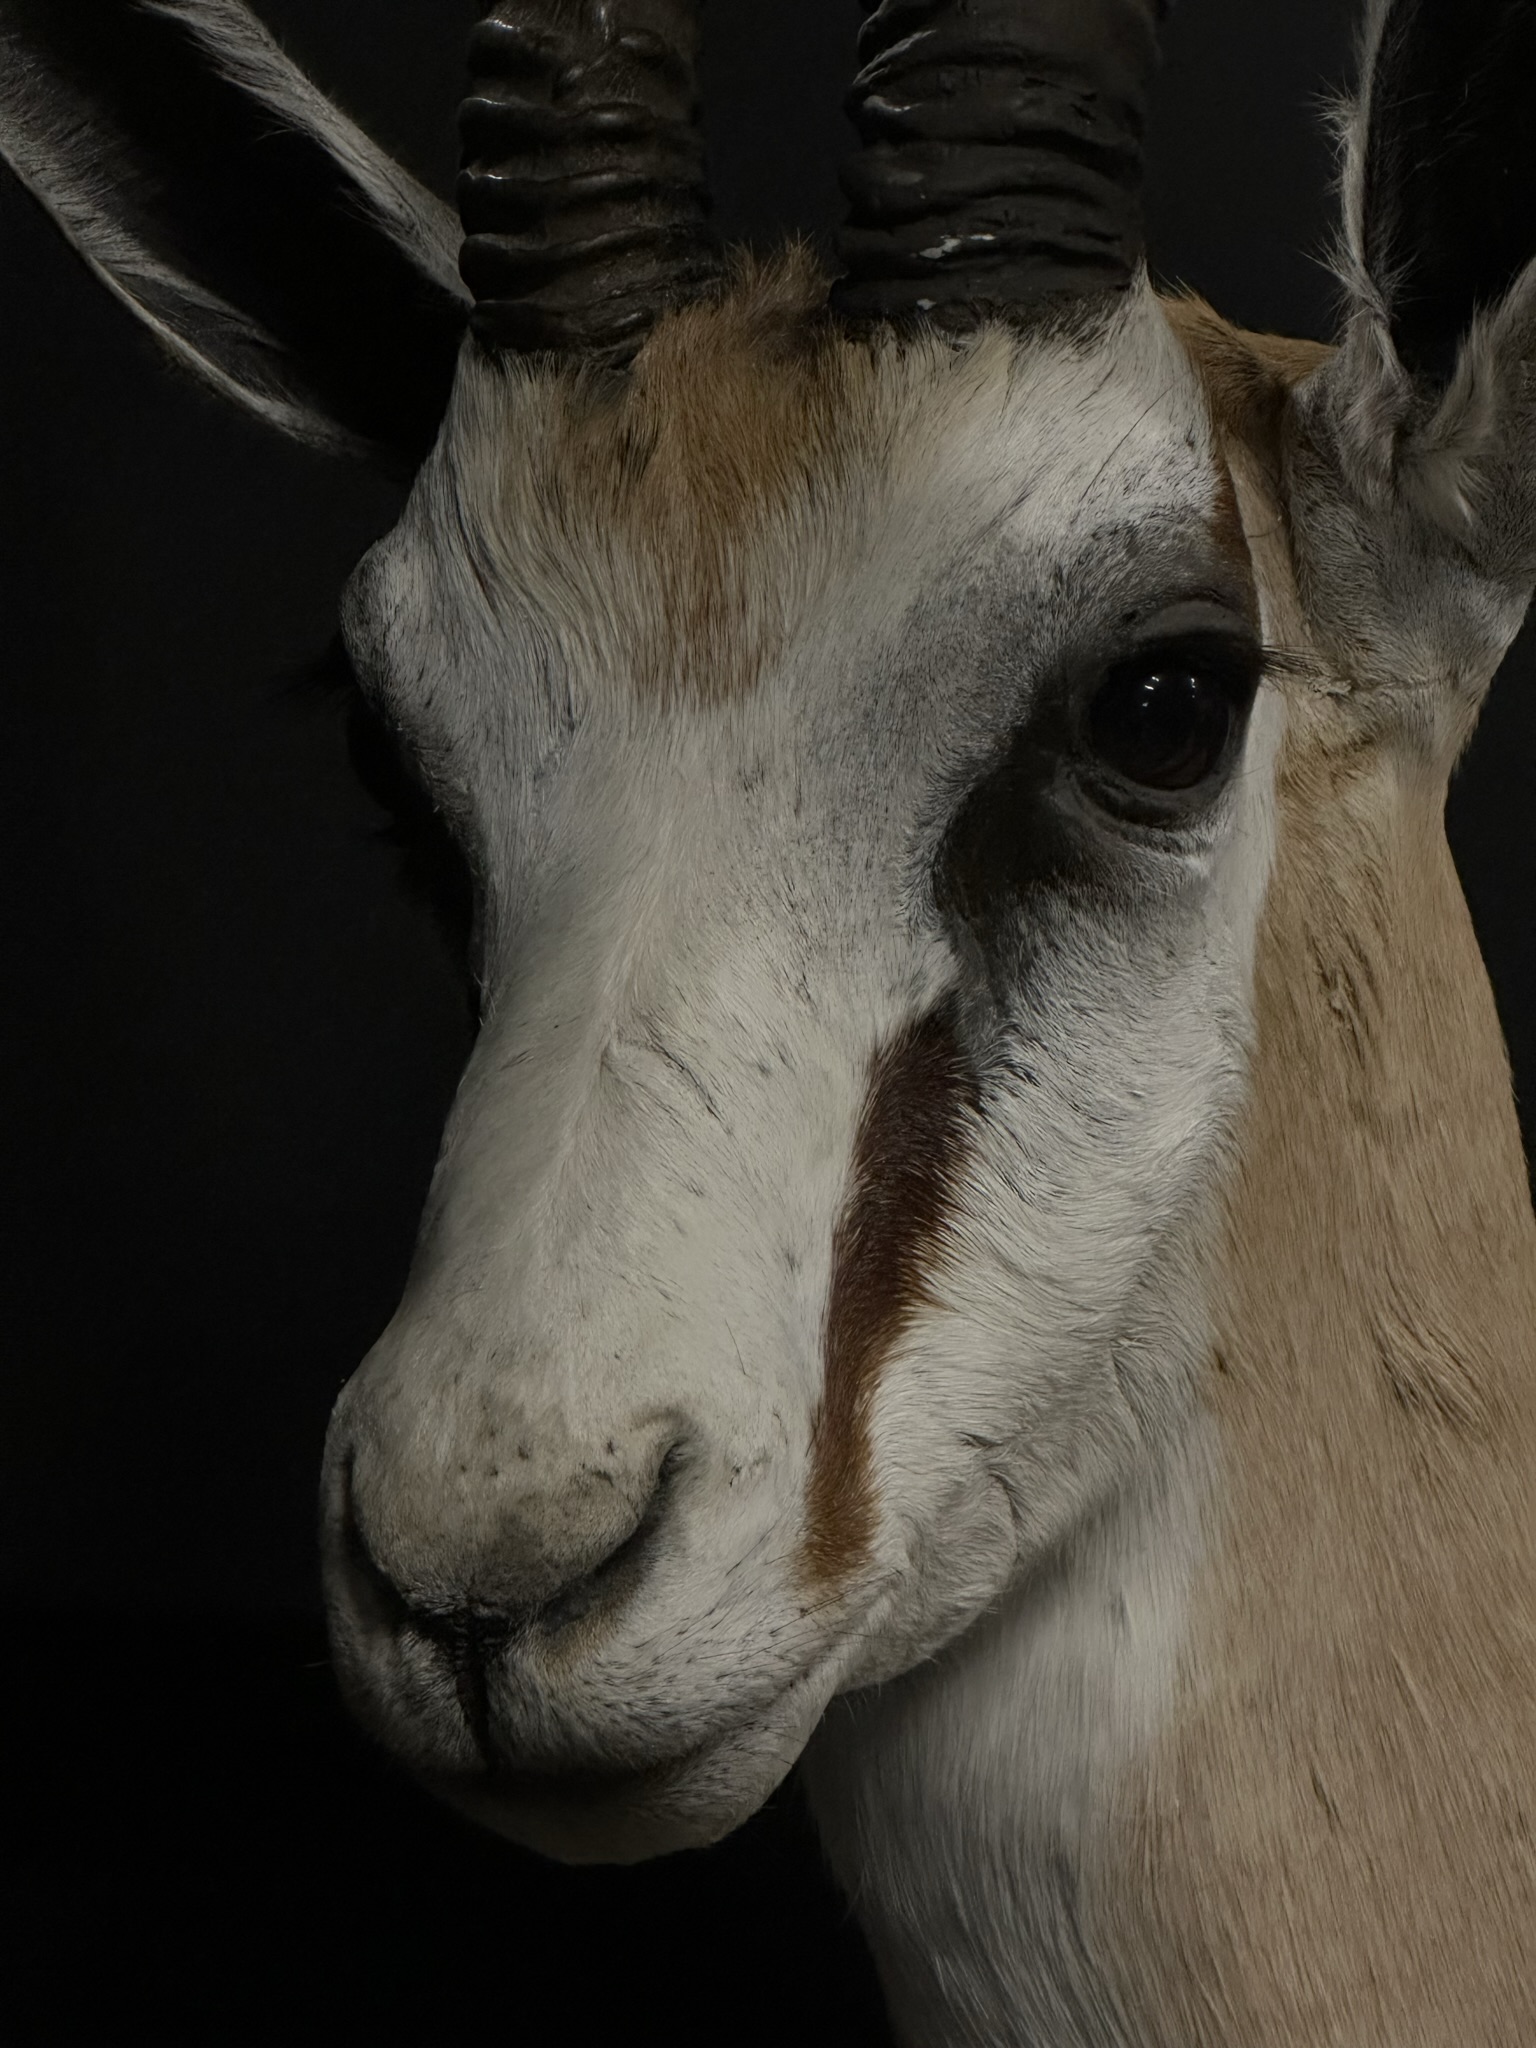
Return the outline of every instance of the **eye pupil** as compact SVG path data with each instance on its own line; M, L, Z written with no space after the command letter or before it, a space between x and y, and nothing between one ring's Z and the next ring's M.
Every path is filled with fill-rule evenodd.
M1190 667L1172 665L1150 669L1124 669L1111 674L1094 697L1089 711L1088 735L1095 754L1125 779L1145 788L1170 791L1190 788L1204 780L1222 760L1232 729L1235 709L1221 682Z

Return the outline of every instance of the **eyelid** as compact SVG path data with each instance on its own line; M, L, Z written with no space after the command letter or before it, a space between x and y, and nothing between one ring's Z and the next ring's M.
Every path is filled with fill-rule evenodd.
M1169 645L1205 643L1251 653L1255 662L1263 662L1263 647L1254 622L1225 603L1210 597L1192 597L1138 619L1125 619L1122 648L1106 666L1119 666L1121 661Z
M1234 698L1252 699L1261 683L1266 665L1266 651L1252 631L1231 621L1230 616L1212 621L1208 615L1200 624L1183 623L1171 631L1165 617L1158 620L1158 629L1103 664L1079 696L1080 710L1092 701L1106 682L1129 673L1154 671L1182 666L1199 671L1227 688Z
M1242 595L1216 585L1190 586L1176 596L1161 601L1143 613L1122 614L1122 623L1153 633L1167 626L1175 627L1187 616L1223 621L1231 630L1251 636L1256 635L1256 621L1250 607Z
M1100 682L1131 672L1147 672L1184 667L1212 675L1219 681L1239 681L1245 690L1257 687L1265 665L1264 651L1257 642L1228 634L1187 632L1175 637L1160 637L1109 663L1100 673Z

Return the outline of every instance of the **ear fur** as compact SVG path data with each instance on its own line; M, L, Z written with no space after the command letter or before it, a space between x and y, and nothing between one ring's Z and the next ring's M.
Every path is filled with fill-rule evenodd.
M1437 689L1473 707L1520 624L1536 577L1536 140L1528 102L1536 76L1536 0L1372 0L1362 40L1360 91L1341 111L1343 224L1338 261L1347 306L1341 348L1297 393L1292 415L1291 514L1307 598L1358 684L1398 683L1427 703ZM1465 714L1450 722L1458 741L1471 726Z
M448 394L468 306L455 266L460 235L455 217L317 90L240 0L0 0L0 154L103 284L202 382L283 433L315 446L365 451L404 471L415 467L432 443Z

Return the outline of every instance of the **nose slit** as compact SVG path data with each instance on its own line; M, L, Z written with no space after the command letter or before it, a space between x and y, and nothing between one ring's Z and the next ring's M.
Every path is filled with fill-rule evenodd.
M487 1771L493 1774L499 1767L499 1755L491 1735L488 1665L506 1646L517 1625L512 1619L460 1610L444 1616L415 1611L412 1622L418 1633L436 1647L452 1671L458 1705Z

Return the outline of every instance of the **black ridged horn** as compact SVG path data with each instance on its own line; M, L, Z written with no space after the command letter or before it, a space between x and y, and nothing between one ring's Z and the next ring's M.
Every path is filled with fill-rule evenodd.
M658 314L707 288L718 268L708 228L702 140L695 122L699 0L506 0L472 33L470 91L460 113L463 164L457 193L465 233L460 270L476 301L471 324L482 343L493 351L546 351L621 363L637 351Z
M851 321L929 319L955 330L1052 300L1125 288L1142 258L1142 142L1147 95L1157 62L1157 30L1172 0L864 0L867 15L858 46L862 67L846 103L864 146L842 175L851 210L840 243L847 274L834 288L833 307Z

